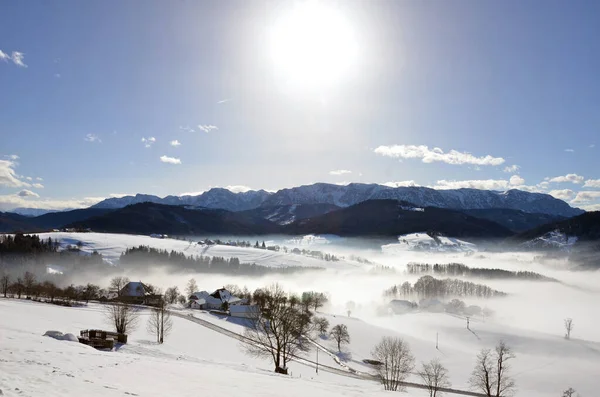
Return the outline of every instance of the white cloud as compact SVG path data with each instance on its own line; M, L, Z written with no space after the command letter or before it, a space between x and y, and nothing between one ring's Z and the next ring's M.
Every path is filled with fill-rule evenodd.
M409 180L407 181L387 182L383 183L382 185L390 187L411 187L420 186L413 180Z
M587 180L583 186L583 187L596 188L600 188L600 179L593 180L591 179L589 180Z
M224 188L234 193L241 193L246 192L252 190L250 187L242 185L229 185Z
M17 164L13 161L5 160L0 160L0 186L13 187L30 187L30 184L19 180L14 170L15 165Z
M502 191L509 188L509 182L505 180L469 180L457 181L439 180L433 188L436 189L455 189L466 188L488 190L498 190Z
M586 211L600 211L600 204L594 204L590 205L586 205L580 207Z
M549 194L554 197L561 200L568 200L572 199L575 195L577 193L572 190L568 189L564 189L560 190L553 190L548 193Z
M170 145L176 147L181 145L181 143L177 140L172 140L174 141L170 141Z
M218 101L217 104L222 104L230 101L232 99L225 99Z
M82 199L60 200L39 199L35 196L23 197L18 194L8 195L0 196L0 210L5 211L20 207L35 208L57 210L80 208L85 208L104 200L104 197L87 197Z
M35 183L31 185L34 188L41 189L45 188L43 187L45 186L39 183Z
M333 170L329 172L329 174L334 176L338 176L346 174L351 174L352 172L353 171L342 169L338 170Z
M26 180L31 181L34 179L31 177L25 177Z
M380 146L373 151L380 155L394 158L413 159L421 159L423 163L443 162L448 164L459 165L468 164L486 166L497 166L503 164L505 160L499 157L493 157L489 155L481 157L476 157L469 153L460 152L455 150L451 150L446 153L441 149L436 147L430 150L428 146L422 145L418 146L414 145L395 145L391 146Z
M109 197L114 198L121 198L127 196L133 196L133 194L116 193L113 193L109 195Z
M12 155L8 155L5 157L11 160L14 161L20 160L18 159L21 158L17 155L13 154Z
M179 158L169 157L165 155L164 155L160 157L160 161L164 163L175 164L181 164L181 160Z
M506 166L503 171L507 173L513 173L517 172L520 168L520 166L518 165L512 165L510 166Z
M39 181L43 181L43 178L39 177L36 177L36 180Z
M21 197L25 198L26 197L39 197L39 195L33 191L24 189L17 193L18 196Z
M538 184L539 187L543 189L548 189L550 185L551 184L547 181L543 181Z
M11 58L14 64L21 67L27 68L27 66L23 61L24 57L24 53L16 51L13 51L12 54Z
M143 142L146 148L150 148L156 141L156 138L154 137L150 137L146 138L144 136L141 140L142 144Z
M517 186L524 185L525 181L526 180L518 175L512 175L509 181L510 185L515 185Z
M207 133L213 130L218 130L218 127L213 125L197 125L198 129L206 133Z
M600 191L580 191L572 201L572 203L584 203L594 201L598 199L600 199Z
M85 141L93 143L100 143L102 142L100 138L95 134L91 134L91 132L89 135L88 133L84 139Z
M569 183L579 184L583 182L584 181L584 177L576 174L568 174L564 176L559 176L552 178L546 178L549 182L560 183L564 183L571 182Z
M181 193L177 196L197 196L202 194L206 191L199 191L197 192L187 192Z
M572 153L576 150L569 148L568 148L563 151Z
M184 131L187 132L192 132L192 133L196 131L188 126L179 126L179 129Z
M15 65L26 68L28 66L23 62L24 54L24 53L17 51L13 51L11 55L10 56L6 53L1 50L0 51L0 61L8 62L10 59Z

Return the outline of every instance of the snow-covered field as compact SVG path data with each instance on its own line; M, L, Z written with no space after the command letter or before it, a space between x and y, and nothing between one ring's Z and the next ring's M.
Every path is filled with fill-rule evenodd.
M342 269L356 264L349 262L331 262L295 254L250 248L220 245L214 245L208 246L183 240L178 240L169 238L163 239L140 235L115 234L105 233L78 233L55 232L39 234L40 238L45 239L51 238L58 240L63 248L69 245L75 246L80 243L82 252L91 253L96 250L108 261L116 264L122 252L129 248L144 245L164 250L181 252L188 256L195 256L199 255L223 257L227 258L238 257L241 263L255 263L263 266L278 267L287 267L298 266Z
M434 238L425 233L413 233L411 234L403 235L398 237L398 243L385 245L382 248L383 252L392 253L400 251L400 252L412 250L434 252L450 252L454 251L459 252L470 252L476 250L476 245L471 243L454 238L441 236Z

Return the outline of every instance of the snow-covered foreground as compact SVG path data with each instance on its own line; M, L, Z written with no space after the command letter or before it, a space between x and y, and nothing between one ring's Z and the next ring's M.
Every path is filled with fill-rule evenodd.
M290 366L292 376L274 375L270 362L245 356L239 343L233 339L183 319L174 318L173 332L163 345L157 345L144 329L145 317L141 317L140 327L130 335L129 343L115 352L103 352L78 343L57 340L41 335L52 329L78 334L79 330L90 328L106 328L101 307L92 305L87 308L67 308L32 302L0 299L0 388L3 396L121 396L125 395L144 396L196 396L204 394L239 396L342 396L385 395L377 383L321 372L317 375L312 367L294 363Z
M86 253L99 252L108 261L115 264L126 249L142 245L164 250L181 252L188 256L207 255L227 258L238 257L241 263L255 263L263 266L278 267L289 267L298 266L343 269L349 266L356 266L356 263L326 261L301 255L251 248L217 245L207 246L183 240L153 238L149 236L121 234L99 233L78 233L55 232L39 234L40 238L45 240L51 238L60 242L61 247L81 245L81 250Z

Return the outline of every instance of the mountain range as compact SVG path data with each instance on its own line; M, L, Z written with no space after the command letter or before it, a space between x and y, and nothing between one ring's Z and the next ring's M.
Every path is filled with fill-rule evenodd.
M545 214L562 217L570 217L582 214L583 210L571 207L565 202L547 194L527 192L513 189L504 192L470 189L437 190L425 187L390 187L385 185L352 183L347 185L317 183L315 184L283 189L273 193L263 190L234 193L224 188L215 188L195 196L169 196L162 198L157 196L140 194L118 198L105 199L91 208L115 209L138 203L147 202L169 205L185 205L197 207L225 209L231 211L241 211L265 207L316 204L327 204L339 207L348 207L368 200L387 199L409 202L417 206L462 210L487 209L509 209L532 213Z

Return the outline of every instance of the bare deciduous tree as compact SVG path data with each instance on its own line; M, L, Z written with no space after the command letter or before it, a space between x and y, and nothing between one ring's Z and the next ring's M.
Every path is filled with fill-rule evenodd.
M564 391L563 392L562 397L573 397L577 391L572 388L571 387Z
M440 388L447 388L451 386L448 376L448 371L438 359L434 359L427 363L422 363L422 367L418 374L428 389L430 397L436 397L441 393L439 392Z
M0 291L6 299L9 288L10 282L10 276L7 274L3 274L1 278L0 276Z
M34 274L28 271L26 271L23 278L23 283L25 288L25 292L27 296L27 297L31 297L35 283L36 283L36 278Z
M111 279L110 284L110 289L115 290L118 296L121 297L122 293L122 290L130 281L127 277L123 276L118 276Z
M89 283L83 288L82 293L82 299L86 301L86 303L93 299L97 299L100 291L100 287L98 285L94 285L94 284Z
M194 278L193 278L189 280L187 285L186 288L186 294L187 294L186 298L190 299L189 298L194 292L198 292L198 287L196 282Z
M512 395L516 389L514 380L508 374L509 366L507 362L515 357L511 349L501 340L493 351L489 349L484 349L478 354L476 364L469 381L472 388L480 391L489 397L504 397Z
M177 286L173 286L175 287L168 288L165 293L165 299L168 304L173 304L177 303L177 300L180 294Z
M396 337L386 337L382 338L379 344L375 346L372 354L373 358L381 363L377 367L377 375L386 390L396 391L401 387L401 383L406 379L410 372L414 367L414 358L407 343L400 338Z
M313 319L313 323L315 327L315 328L320 335L327 335L329 326L329 321L324 317L316 317Z
M345 343L348 344L350 343L350 338L348 330L346 325L344 324L339 324L335 326L331 330L330 334L336 342L338 347L338 351L341 352L341 345Z
M257 357L271 357L275 366L275 372L287 374L287 363L300 352L309 350L309 346L303 337L309 330L310 322L305 319L303 311L297 307L291 307L287 301L287 295L279 284L275 284L267 288L260 290L261 310L256 312L244 334L248 341L243 347L248 354Z
M130 305L114 303L106 305L105 312L107 322L112 326L113 326L116 332L125 334L129 331L132 331L137 326L138 318L138 312L136 308Z
M565 338L570 340L571 332L574 326L573 321L571 318L568 318L564 320L564 324L567 334L566 332Z
M165 338L170 332L172 328L173 324L170 313L167 308L167 304L162 298L157 307L153 308L147 323L147 329L151 334L155 335L157 339L157 343L163 344Z

